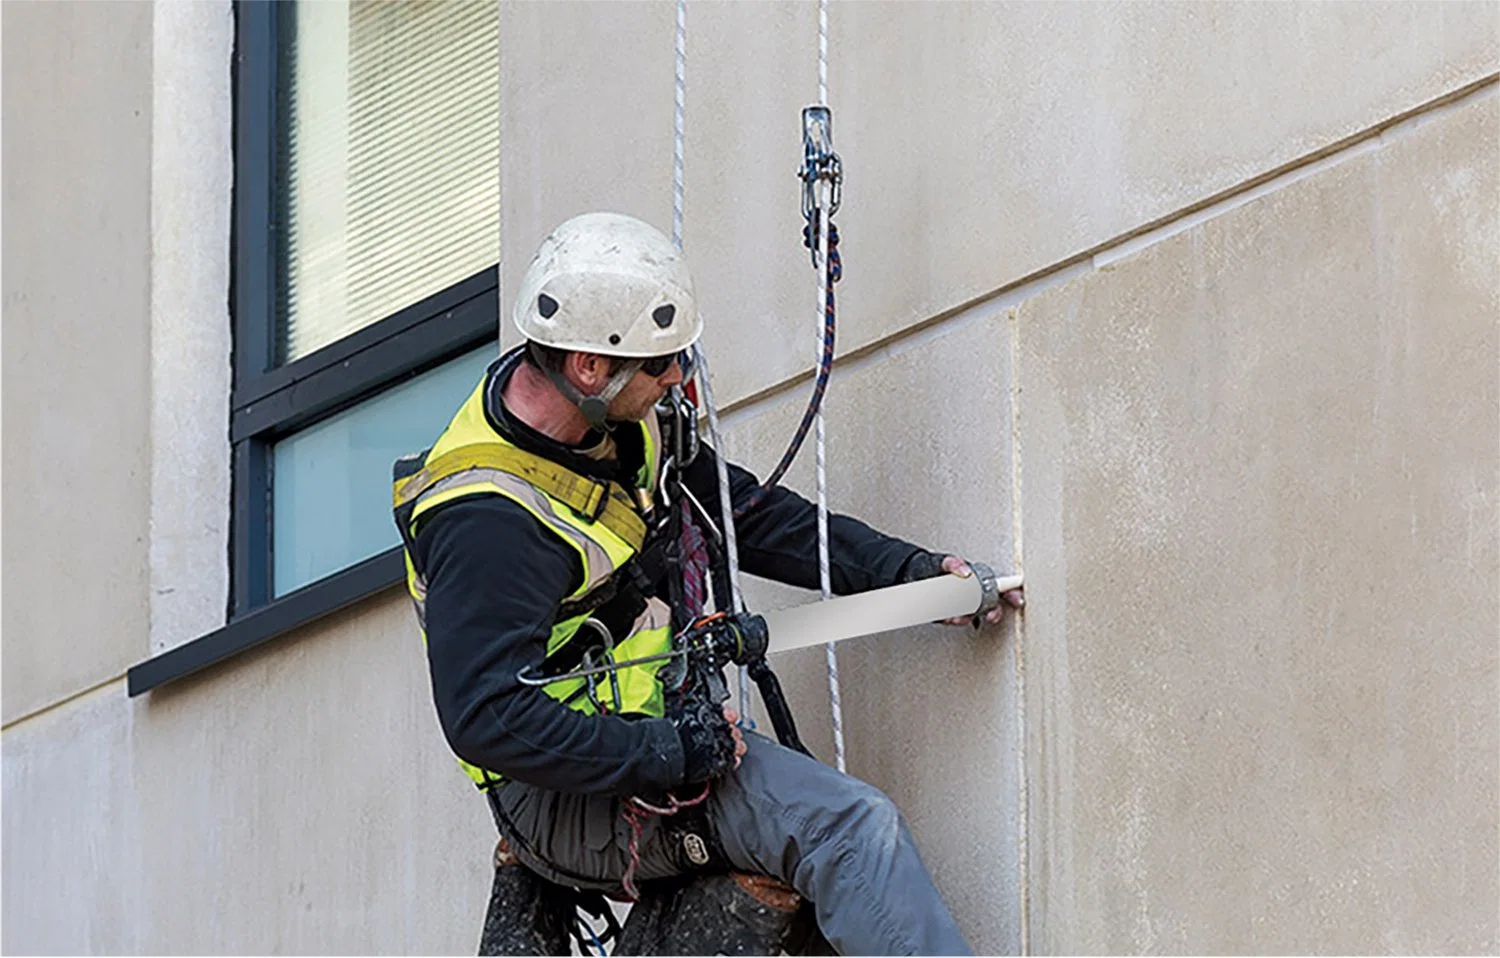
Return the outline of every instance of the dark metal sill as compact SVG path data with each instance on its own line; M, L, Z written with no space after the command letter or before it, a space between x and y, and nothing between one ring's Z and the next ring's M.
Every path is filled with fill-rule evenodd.
M402 549L398 546L272 601L207 634L131 667L127 673L127 694L132 697L218 664L257 646L309 624L402 582L405 572Z

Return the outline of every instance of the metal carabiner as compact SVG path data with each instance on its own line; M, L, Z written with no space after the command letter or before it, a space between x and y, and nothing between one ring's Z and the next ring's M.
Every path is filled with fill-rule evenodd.
M611 662L615 644L612 634L606 625L596 618L590 617L580 625L580 631L584 628L590 628L601 637L603 648L602 660ZM622 707L622 699L618 677L618 667L607 671L614 705L614 713L618 714ZM592 676L587 679L589 690L589 696L600 713L610 711L603 707L596 695L596 684ZM586 667L590 664L589 660L592 650L585 655L584 663Z
M700 448L697 420L697 409L681 384L670 388L657 403L655 408L659 417L663 417L669 422L671 445L669 452L679 468L685 468L695 460Z
M517 681L526 686L539 687L566 680L586 678L639 665L662 661L685 655L688 649L682 648L662 653L580 669L555 675L542 675L532 674L529 666L523 668L517 672Z

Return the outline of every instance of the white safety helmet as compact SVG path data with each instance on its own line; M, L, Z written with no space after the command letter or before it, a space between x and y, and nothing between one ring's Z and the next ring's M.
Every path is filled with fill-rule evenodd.
M543 241L527 270L514 305L514 323L527 340L560 349L629 358L646 358L677 353L695 344L703 326L695 304L691 278L684 258L667 237L645 222L620 213L581 214L562 223Z

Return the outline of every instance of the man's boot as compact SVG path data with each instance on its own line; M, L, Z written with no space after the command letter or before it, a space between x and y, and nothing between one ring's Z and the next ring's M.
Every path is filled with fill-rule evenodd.
M495 849L495 877L478 952L480 956L499 955L540 956L545 955L570 955L569 929L574 913L574 903L564 890L543 879L520 863L510 851L503 837Z

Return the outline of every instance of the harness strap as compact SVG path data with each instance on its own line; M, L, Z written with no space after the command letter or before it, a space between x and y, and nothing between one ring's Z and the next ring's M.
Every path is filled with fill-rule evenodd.
M394 505L397 510L414 503L428 488L441 481L471 469L491 469L511 474L566 505L582 520L603 525L637 552L642 548L647 532L646 523L636 511L632 497L618 482L592 480L548 459L519 448L498 443L477 443L458 447L427 462L414 474L396 480L394 488Z

